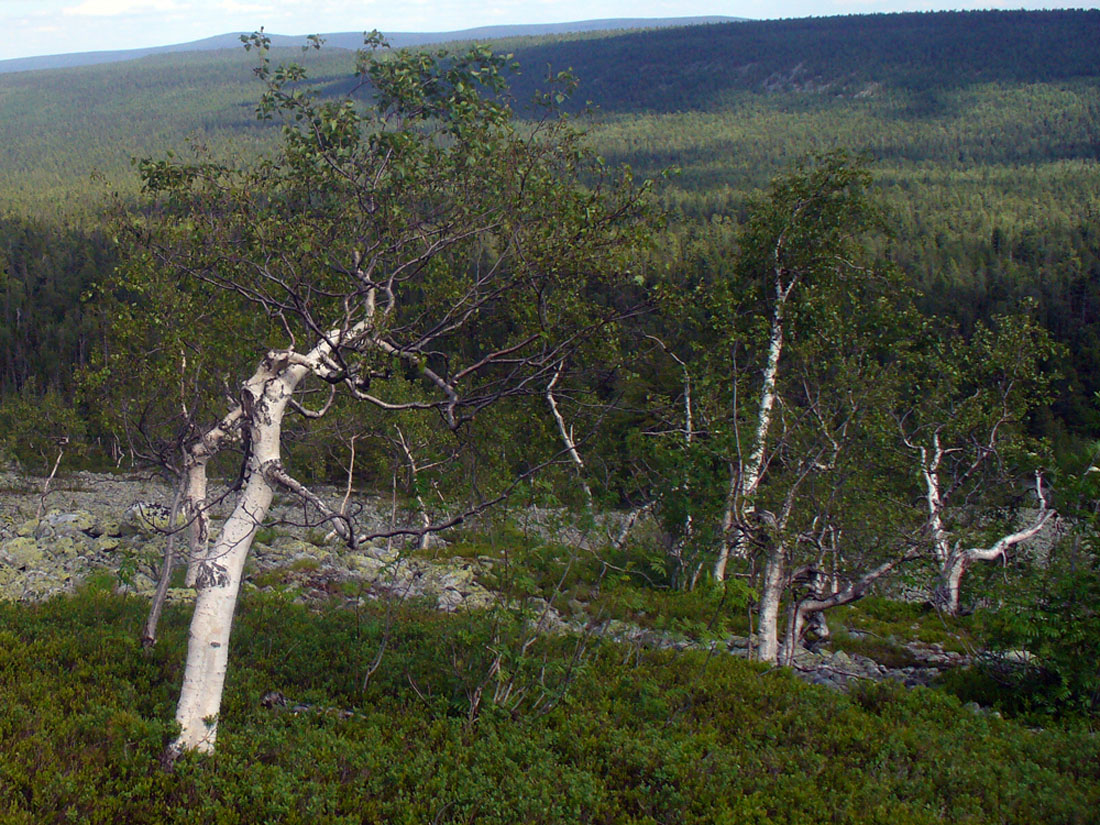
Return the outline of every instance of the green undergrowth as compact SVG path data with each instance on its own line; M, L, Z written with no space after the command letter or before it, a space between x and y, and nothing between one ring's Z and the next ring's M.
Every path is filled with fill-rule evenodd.
M173 773L162 772L157 759L173 732L173 705L182 674L188 610L169 606L156 649L149 655L135 642L146 606L142 601L92 589L35 606L0 604L0 823L100 822L521 823L1088 823L1100 805L1100 741L1089 732L1031 731L1013 722L971 713L945 693L871 684L848 696L802 684L783 671L769 671L739 659L691 651L658 653L566 636L541 639L523 651L524 623L494 613L448 616L402 605L308 609L262 593L247 596L238 610L217 755L184 758ZM264 709L259 699L273 689L309 709ZM515 688L506 699L496 689L504 683Z
M916 665L918 660L905 644L894 636L882 637L853 633L841 624L837 629L831 631L829 642L830 648L850 654L856 654L870 658L879 664L891 668L902 668Z
M828 621L836 643L848 649L862 643L866 646L901 647L905 641L915 641L930 645L936 644L949 651L964 652L972 649L982 618L973 616L953 617L938 612L926 604L896 601L880 597L868 596L852 604L836 608L828 613Z
M609 546L596 550L545 540L510 527L487 535L465 538L450 544L416 552L418 556L438 561L487 561L478 579L487 587L508 597L538 597L548 600L566 617L587 622L620 621L648 629L681 635L697 641L727 638L730 634L748 634L750 594L735 580L728 586L714 586L708 581L689 591L673 589L659 578L666 574L653 570L655 565L639 548L615 549Z

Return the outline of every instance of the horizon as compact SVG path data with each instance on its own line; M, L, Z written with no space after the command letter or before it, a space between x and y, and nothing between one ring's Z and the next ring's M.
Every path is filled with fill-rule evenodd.
M414 0L396 9L375 0L284 0L277 4L267 0L20 0L0 1L0 27L8 34L0 44L0 60L172 46L232 33L254 31L263 26L267 33L290 36L375 30L394 33L439 33L493 26L561 24L609 19L656 19L715 16L764 20L931 11L1100 9L1100 1L1065 5L975 2L945 3L934 0L785 0L765 6L760 0L695 0L690 4L665 0L599 0L583 4L572 0L527 2L500 0L496 3Z

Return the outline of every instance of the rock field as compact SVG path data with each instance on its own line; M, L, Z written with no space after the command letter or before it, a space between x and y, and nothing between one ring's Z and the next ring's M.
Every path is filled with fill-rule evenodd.
M0 600L34 601L70 591L90 576L105 576L121 590L151 596L163 551L171 491L165 483L148 475L118 475L76 473L54 480L46 497L41 496L43 481L0 472ZM259 534L246 569L245 588L291 587L303 601L337 595L350 601L388 597L424 599L446 612L484 608L497 602L497 596L478 581L498 561L488 557L435 560L404 554L380 539L353 552L336 541L326 541L324 526L306 526L303 511L289 499L277 497L272 510L273 523ZM843 689L858 681L892 679L910 686L928 684L945 669L967 663L966 656L912 641L904 646L911 662L905 667L888 667L867 657L824 649L799 651L793 670L810 683ZM542 631L588 633L647 648L708 648L747 657L751 640L737 636L707 645L675 634L655 631L613 619L593 623L581 614L568 619L543 600L533 609ZM360 521L369 528L385 529L392 515L376 500L358 501ZM341 491L332 489L317 491L334 507L340 506ZM169 599L186 600L195 596L190 589L172 588ZM214 508L214 528L227 512Z
M25 479L9 473L0 475L0 599L36 600L72 590L90 575L103 574L118 577L122 589L146 595L153 591L166 539L165 532L172 491L163 482L145 475L119 476L79 472L56 480L45 498L42 518L35 517L42 501L42 479ZM402 597L434 599L440 610L483 607L493 601L493 595L475 581L480 566L490 561L439 562L413 557L404 557L381 540L352 552L335 541L325 541L325 525L308 526L300 507L277 496L271 526L262 530L253 546L245 579L247 587L280 578L300 584L305 598L343 590L366 596L397 595ZM390 514L372 510L372 501L361 502L360 520L369 528L385 528ZM334 506L339 506L341 494L333 489L319 491ZM227 507L213 509L215 530ZM183 589L172 590L174 599L194 595Z

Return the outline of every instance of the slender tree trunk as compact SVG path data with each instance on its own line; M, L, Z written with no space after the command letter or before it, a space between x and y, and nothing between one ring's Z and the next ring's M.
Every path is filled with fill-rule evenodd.
M274 492L274 482L269 476L269 470L280 468L281 425L287 404L307 368L299 364L289 365L286 354L269 353L257 372L243 387L242 402L251 437L251 450L247 459L246 480L233 511L223 527L215 545L197 565L196 584L198 591L190 632L184 678L176 716L182 732L169 749L170 758L186 750L212 751L216 738L221 699L226 675L231 627L245 561L253 540L270 507Z
M417 505L417 511L421 526L425 531L420 535L417 545L417 550L425 550L430 546L431 536L427 530L431 524L431 520L422 496L419 491L419 468L409 444L400 427L395 427L409 470L410 487Z
M573 435L572 428L567 426L558 408L554 394L554 389L564 369L564 361L558 366L545 391L545 396L558 428L559 434L570 458L576 469L578 479L584 494L586 506L591 509L593 502L593 496L590 488L585 478L586 468L577 448Z
M804 634L807 614L803 607L801 602L791 604L788 609L788 615L786 631L778 654L778 663L789 667L794 663L794 659Z
M789 615L787 634L784 640L779 662L790 665L807 629L816 626L820 628L819 633L828 634L828 628L824 618L824 612L829 609L854 602L862 598L874 584L900 565L915 559L920 555L920 548L914 548L895 558L879 565L843 588L836 589L827 595L821 594L811 594L799 600Z
M763 372L756 430L747 464L737 463L732 469L726 506L722 524L724 538L713 570L715 581L724 581L731 548L735 555L744 555L746 538L739 525L755 512L754 497L761 481L767 448L767 441L777 394L777 384L780 361L784 342L784 315L785 303L795 282L784 286L778 271L776 277L776 302L773 310L767 363Z
M60 440L58 454L48 478L44 481L35 516L36 519L41 519L44 512L46 499L49 493L50 485L55 477L65 452L65 447L68 442L68 437L66 436Z
M651 501L632 510L623 521L614 538L611 538L611 545L616 548L621 548L624 544L631 531L642 515L651 510L654 506L655 502Z
M960 597L961 581L969 562L966 551L952 554L942 566L935 586L933 590L932 599L935 608L949 615L958 615L960 608Z
M950 615L957 615L960 608L960 597L961 581L966 571L972 563L979 561L993 561L1003 557L1010 549L1035 537L1056 513L1049 506L1042 487L1042 475L1038 471L1035 476L1035 488L1039 508L1030 524L1017 531L1003 536L987 548L962 548L957 545L952 549L948 549L947 535L936 512L932 522L939 573L932 595L933 604L938 609ZM937 491L936 502L939 503L938 483L934 485ZM926 472L926 479L935 477ZM929 481L929 490L934 487ZM933 501L930 493L929 502Z
M205 460L194 460L190 458L185 463L185 482L186 490L183 503L184 512L189 521L189 547L188 562L185 585L189 587L195 587L201 563L205 560L209 546L209 518L206 511L208 486Z
M216 425L188 448L184 461L184 492L181 502L183 512L189 524L189 547L188 566L185 585L195 588L200 565L205 560L209 546L209 516L207 510L208 483L206 469L209 462L221 449L228 440L238 432L243 412L242 407L238 405Z
M186 485L186 477L181 477L177 483L169 517L165 553L158 583L140 640L144 649L155 646L159 621L166 598L176 557L177 531L178 518L183 489Z

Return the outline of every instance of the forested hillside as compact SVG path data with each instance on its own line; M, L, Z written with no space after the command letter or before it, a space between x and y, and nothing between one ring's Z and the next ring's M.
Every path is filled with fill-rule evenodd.
M826 97L866 97L882 91L905 91L919 94L913 108L937 111L937 93L981 83L1045 83L1097 75L1100 64L1094 45L1100 33L1100 11L1055 11L1039 13L1017 12L915 13L756 22L627 34L595 44L579 42L518 46L516 54L525 66L571 67L586 81L582 98L611 111L663 111L712 110L726 107L737 92L814 92Z
M713 16L706 17L649 18L589 20L564 23L486 26L451 32L387 32L387 39L394 48L413 47L458 42L498 40L511 37L533 37L590 32L607 33L616 31L676 27L713 23L734 22L737 18ZM120 62L155 55L237 49L240 35L231 33L174 45L126 50L72 53L0 60L0 73L77 67ZM356 50L362 46L363 32L335 32L322 35L329 47ZM271 34L273 47L294 48L300 46L304 36Z
M657 189L674 219L659 255L675 265L724 221L742 221L747 197L797 156L839 148L868 154L890 218L891 235L879 244L923 294L928 309L951 314L968 328L979 318L1012 308L1026 295L1038 299L1041 319L1074 353L1061 368L1067 380L1046 430L1087 433L1098 424L1090 398L1100 386L1100 343L1096 339L1096 215L1100 205L1100 56L1100 11L894 15L714 25L673 30L502 41L496 47L515 53L521 72L512 78L514 97L522 103L549 71L572 68L581 83L569 106L591 101L597 109L581 118L598 150L612 163L629 163L644 177L675 170ZM119 65L5 75L0 80L0 199L10 227L32 218L43 232L63 221L93 231L107 192L136 195L138 180L129 160L172 150L185 153L187 140L211 147L217 155L246 157L273 143L278 130L254 117L253 57L238 50L150 58ZM44 294L80 295L97 267L93 262L56 271L57 252L43 258L10 238L3 250L9 262L6 313L50 283ZM88 352L80 336L45 334L10 323L4 334L23 360L42 364L39 384L67 385L66 365L84 363ZM351 54L329 49L303 55L296 50L274 53L275 59L299 59L335 93ZM87 327L68 297L50 311L66 329ZM26 372L8 368L2 377L8 394L22 386ZM40 305L19 310L25 317L47 311ZM704 244L720 256L722 239Z

